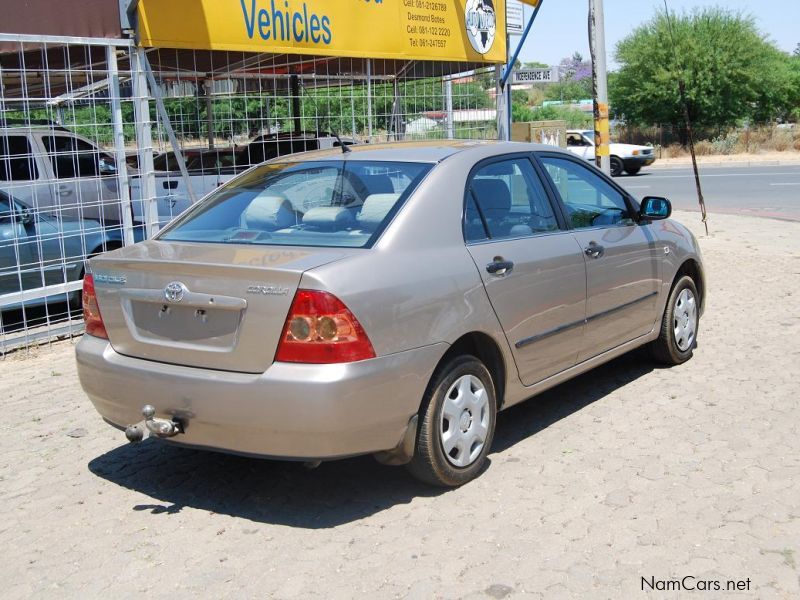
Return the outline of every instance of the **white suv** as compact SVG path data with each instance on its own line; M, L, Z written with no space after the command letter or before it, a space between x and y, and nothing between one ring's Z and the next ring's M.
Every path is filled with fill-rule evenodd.
M655 158L652 147L617 143L612 142L610 146L611 162L611 175L616 176L621 175L623 170L630 175L636 175L643 166L649 166L654 162ZM594 131L590 130L567 130L567 146L568 150L590 162L594 162L595 156Z

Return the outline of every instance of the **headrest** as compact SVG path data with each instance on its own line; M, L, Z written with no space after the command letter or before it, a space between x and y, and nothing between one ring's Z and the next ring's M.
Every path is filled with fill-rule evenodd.
M508 187L503 181L496 179L475 179L472 184L472 188L475 193L482 211L487 219L502 219L509 213L511 206L511 195Z
M394 193L394 186L389 176L385 175L369 175L361 177L368 195L379 194L389 194Z
M308 210L303 217L303 224L327 230L343 230L355 225L353 214L351 211L343 207L333 206L328 206L324 207L315 207Z
M296 217L291 204L286 198L280 195L270 193L263 195L256 196L248 206L244 213L244 223L247 228L272 231L289 227L296 224Z
M382 223L389 211L393 208L401 194L393 193L379 193L368 196L364 202L360 212L357 218L359 224L363 229L374 230Z

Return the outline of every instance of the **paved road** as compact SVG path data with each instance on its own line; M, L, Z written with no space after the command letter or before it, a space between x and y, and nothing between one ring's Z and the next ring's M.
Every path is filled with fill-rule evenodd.
M800 220L800 165L783 165L779 166L725 167L700 167L701 183L707 208L710 213L717 212L739 213L796 220ZM671 200L675 208L687 210L698 210L694 177L691 168L670 168L658 169L644 169L638 176L623 176L615 179L638 198L648 195L663 195Z

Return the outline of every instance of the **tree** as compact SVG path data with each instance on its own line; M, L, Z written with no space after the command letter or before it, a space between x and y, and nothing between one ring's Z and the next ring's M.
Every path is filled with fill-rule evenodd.
M790 57L768 42L757 29L753 18L741 13L719 8L710 8L668 17L663 13L658 13L648 22L637 28L616 46L616 59L620 67L609 90L611 103L616 113L632 124L650 125L655 123L670 124L682 129L683 111L679 95L679 78L685 81L690 118L698 128L721 130L745 119L755 122L763 122L775 119L791 110L795 86L790 65Z
M575 52L572 56L562 59L558 66L560 82L545 85L545 99L550 100L555 100L567 102L575 102L592 97L592 88L591 79L592 67L590 61L585 61L580 53Z

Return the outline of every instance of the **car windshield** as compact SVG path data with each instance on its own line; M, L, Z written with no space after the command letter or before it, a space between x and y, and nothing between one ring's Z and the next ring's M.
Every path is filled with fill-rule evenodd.
M328 247L369 247L432 166L431 164L378 161L357 161L338 160L268 164L258 167L221 188L179 218L157 237L162 240L242 244L323 246Z

